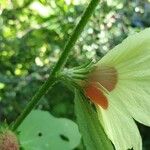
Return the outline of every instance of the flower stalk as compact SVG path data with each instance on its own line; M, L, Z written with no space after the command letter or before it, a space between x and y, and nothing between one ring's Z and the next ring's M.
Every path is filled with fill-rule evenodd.
M93 13L100 0L91 0L91 1L88 6L85 10L79 22L74 29L72 34L68 40L68 41L65 46L63 51L58 61L53 69L50 74L48 79L35 94L31 99L29 103L25 108L18 118L17 118L12 127L12 130L16 130L22 122L28 115L37 104L41 98L56 82L58 78L57 75L65 64L67 60L69 54L71 50L75 44L79 36L82 32L89 19Z

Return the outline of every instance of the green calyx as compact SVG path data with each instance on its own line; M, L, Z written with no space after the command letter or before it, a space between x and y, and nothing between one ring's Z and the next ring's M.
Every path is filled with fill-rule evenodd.
M16 134L9 129L5 124L4 126L0 128L0 150L19 150L19 144Z
M95 68L95 66L93 62L91 61L89 62L84 64L80 66L69 69L66 69L66 68L62 71L57 74L57 78L66 83L74 87L79 88L83 85L85 81L87 81L89 73Z

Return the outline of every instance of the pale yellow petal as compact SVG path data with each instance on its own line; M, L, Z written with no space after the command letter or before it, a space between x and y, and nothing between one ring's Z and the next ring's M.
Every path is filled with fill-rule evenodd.
M113 66L117 71L117 83L115 89L112 91L120 95L120 102L121 100L123 104L124 105L120 107L126 107L126 108L132 117L141 123L146 124L144 125L150 126L150 28L148 28L127 38L120 44L113 49L107 54L98 63L98 64L100 68L102 64L108 66Z
M150 82L144 81L128 81L122 80L118 85L118 86L115 91L116 92L120 95L121 99L120 99L123 103L126 108L134 119L141 123L145 125L150 126Z
M142 59L146 59L145 57L146 55L148 60L150 56L150 28L148 28L138 33L136 33L132 35L127 38L120 44L115 47L106 54L98 63L98 65L104 64L109 65L115 66L114 65L118 68L125 66L128 67L128 65L134 63L132 62L137 63L137 60L142 61Z
M102 109L100 106L97 106L100 120L102 123L105 131L108 136L114 145L116 149L117 150L125 150L133 148L135 150L141 150L142 148L142 143L140 134L136 125L134 121L126 109L124 108L119 95L115 93L112 92L109 96L108 94L107 97L109 101L109 106L107 110Z

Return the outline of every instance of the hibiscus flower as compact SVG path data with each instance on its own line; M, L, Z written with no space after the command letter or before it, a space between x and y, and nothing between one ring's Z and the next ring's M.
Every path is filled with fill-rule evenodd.
M135 120L147 126L150 126L150 28L148 28L127 38L120 44L111 50L96 64L96 68L89 74L88 79L84 87L85 94L91 101L95 103L99 117L99 118L108 137L113 143L116 149L117 150L125 150L133 148L135 150L142 150L142 142L140 134L138 129L134 120Z

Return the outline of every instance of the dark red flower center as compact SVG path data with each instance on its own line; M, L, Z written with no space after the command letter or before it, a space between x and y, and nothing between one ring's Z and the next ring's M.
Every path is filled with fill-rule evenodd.
M91 101L99 105L104 109L107 109L108 107L108 102L107 98L104 94L104 90L111 92L115 87L116 86L118 77L116 69L113 67L103 66L98 68L97 68L92 72L89 74L88 81L84 87L85 95L90 98Z

